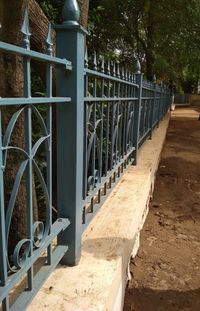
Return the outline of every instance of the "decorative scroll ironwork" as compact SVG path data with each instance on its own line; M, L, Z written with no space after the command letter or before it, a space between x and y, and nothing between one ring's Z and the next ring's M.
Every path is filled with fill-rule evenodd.
M57 54L63 56L68 55L73 60L73 64L64 58L59 58L52 55L51 25L49 29L46 42L46 55L30 50L30 36L28 12L26 10L22 28L23 48L0 41L0 51L20 56L23 60L24 76L24 96L20 98L0 98L0 252L0 299L3 311L25 309L29 302L35 294L34 285L39 288L45 279L61 260L65 263L77 263L80 254L81 234L95 214L112 188L129 165L136 164L138 148L144 143L146 139L151 138L153 129L157 126L169 108L169 90L163 85L158 86L155 82L143 81L140 63L137 59L135 74L111 60L98 57L95 52L92 58L85 52L85 73L83 69L84 29L77 27L80 14L76 0L66 0L64 5L63 14L63 25L57 25L58 35ZM58 214L61 218L53 220L52 213L52 104L59 104L57 111L57 150L58 192ZM24 229L26 233L17 242L10 251L9 246L13 217L16 207L17 198L22 184L25 188L26 203L24 208L26 213L26 225ZM46 96L32 97L31 88L31 59L44 62L46 66ZM15 178L9 194L5 190L6 174L10 164L10 157L13 153L19 155L19 166L16 170ZM9 300L9 294L21 280L25 280L28 291L18 297L11 307ZM20 121L24 128L24 146L12 144L12 136ZM43 194L40 203L44 214L34 217L34 183L36 183L36 190ZM59 67L57 71L57 92L61 97L52 97L53 64ZM3 109L14 108L7 124L3 124ZM38 272L34 274L34 265L42 256L48 269L42 264ZM34 132L36 124L39 131L36 136ZM81 224L80 209L80 204L83 211ZM67 139L73 147L69 151ZM65 70L74 72L66 76ZM44 163L39 160L42 152ZM83 159L81 152L84 139ZM62 96L69 93L71 98ZM83 124L83 108L84 104L84 127ZM85 78L85 87L82 86ZM73 41L68 43L68 38ZM75 133L73 138L71 132Z
M118 179L128 165L134 162L138 147L144 143L146 139L151 137L152 131L159 122L161 117L166 113L169 105L169 92L161 87L157 86L155 82L143 81L142 86L141 99L139 90L140 86L136 81L140 73L141 67L138 60L136 64L136 73L134 74L114 62L107 61L102 57L97 58L96 52L88 61L88 53L86 49L85 58L85 130L84 134L85 148L84 153L85 161L83 195L83 229L86 226L98 210L107 193ZM139 117L139 131L137 135L137 122L135 122ZM163 95L167 96L164 103ZM140 105L139 114L137 109L135 109Z

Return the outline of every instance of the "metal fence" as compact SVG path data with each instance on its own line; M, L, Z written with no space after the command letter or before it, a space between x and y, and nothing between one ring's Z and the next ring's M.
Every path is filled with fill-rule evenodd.
M28 16L27 10L22 28L23 40L23 48L0 41L0 52L18 55L23 58L24 78L24 98L0 98L0 214L0 296L3 310L24 310L50 273L56 267L59 262L70 265L78 264L81 252L81 237L84 230L122 174L129 165L137 163L138 149L147 139L152 137L152 132L169 109L170 97L168 88L153 82L145 81L140 71L140 65L137 61L137 68L134 74L122 68L116 63L97 58L96 53L90 62L85 51L85 30L79 26L79 11L75 1L67 1L63 10L63 24L55 27L57 34L56 57L52 55L51 26L47 38L47 53L43 54L30 50L30 37ZM11 253L10 248L12 218L20 186L22 182L26 184L26 222L25 235L16 243ZM56 147L57 151L57 215L55 220L52 215L52 105L56 105L57 123L56 127L57 137ZM32 97L31 90L31 63L32 59L46 63L46 97ZM16 171L15 180L9 194L5 193L6 185L6 173L9 166L9 155L14 152L24 157ZM33 203L35 179L43 195L42 204L43 215L35 220ZM23 122L24 130L24 148L11 144L11 137L18 121ZM19 283L24 289L14 302L8 297ZM3 117L5 109L9 110L12 105L16 108L5 128ZM52 97L52 68L56 64L56 97ZM41 167L40 159L37 154L43 145L43 155L45 159L45 172ZM40 135L33 139L35 121L40 127Z

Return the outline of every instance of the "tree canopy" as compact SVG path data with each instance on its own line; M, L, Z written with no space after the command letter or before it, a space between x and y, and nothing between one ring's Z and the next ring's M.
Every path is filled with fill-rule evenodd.
M199 54L200 46L200 2L197 0L167 0L108 0L90 0L89 22L89 26L91 34L89 41L89 45L100 53L108 54L112 57L117 57L126 63L132 63L137 56L141 61L143 70L148 78L151 79L155 73L158 78L167 81L172 80L176 83L178 87L187 92L193 92L198 82L200 71L200 58Z

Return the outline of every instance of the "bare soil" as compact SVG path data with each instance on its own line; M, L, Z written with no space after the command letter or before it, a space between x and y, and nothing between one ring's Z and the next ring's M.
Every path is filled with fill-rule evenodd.
M130 266L132 278L127 287L125 299L124 311L200 311L200 120L198 120L200 112L200 106L196 105L188 108L176 108L172 115L157 175L153 199L150 205L150 211L141 234L141 245L138 254L131 262Z

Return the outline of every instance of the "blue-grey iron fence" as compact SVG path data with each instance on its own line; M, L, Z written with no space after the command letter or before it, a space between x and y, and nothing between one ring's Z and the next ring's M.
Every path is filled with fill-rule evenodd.
M170 96L168 88L143 79L139 62L137 62L136 74L122 68L114 62L106 61L95 54L92 61L88 61L87 50L85 53L85 31L79 24L80 13L76 1L65 1L63 12L63 24L55 27L57 33L56 56L52 56L51 26L47 38L47 50L46 55L30 50L30 34L27 10L22 28L23 42L23 48L0 41L0 52L15 54L23 57L24 79L24 96L20 98L0 98L0 217L0 296L3 310L24 310L47 277L59 262L70 265L78 264L81 252L81 237L84 230L124 171L131 164L137 165L138 148L148 139L152 137L152 132L169 109L170 103ZM9 249L10 229L12 222L12 218L20 185L24 178L26 186L26 235L15 246L11 255ZM57 218L52 219L52 105L56 105L57 123L56 127L57 137ZM32 97L31 90L31 59L44 62L46 66L46 97ZM8 155L13 152L17 152L23 155L24 159L19 166L9 199L5 201L5 175L8 165ZM33 207L34 178L37 179L44 197L43 201L45 213L42 218L35 221ZM11 136L21 115L24 126L25 143L23 148L11 145ZM25 280L24 287L26 291L22 292L14 302L10 303L9 298L10 293L19 283L21 279ZM4 130L3 123L3 110L15 105L16 109ZM45 174L38 162L37 153L43 144L45 152ZM52 97L52 68L56 64L56 97ZM41 129L41 134L34 142L33 138L34 124L36 119ZM35 269L35 265L42 257L43 261ZM45 109L45 116L40 109L41 104Z

